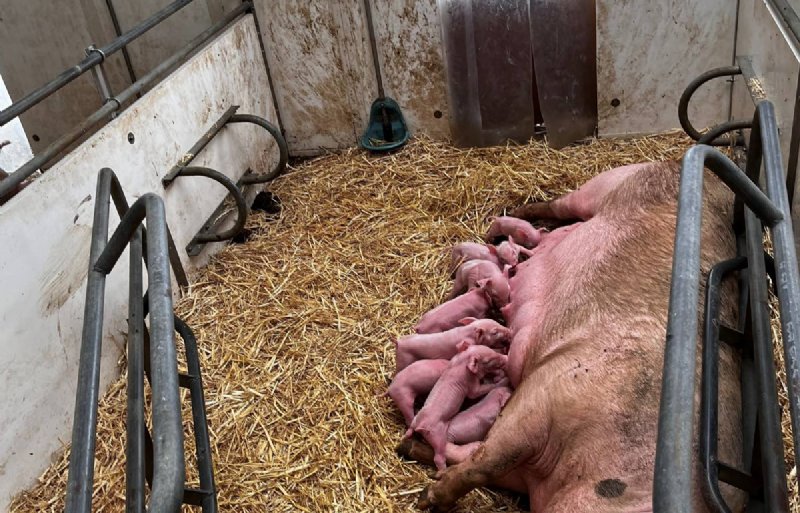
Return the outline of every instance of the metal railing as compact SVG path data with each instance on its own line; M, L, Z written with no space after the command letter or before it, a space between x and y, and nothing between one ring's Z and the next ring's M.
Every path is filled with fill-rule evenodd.
M126 246L130 245L128 338L127 363L128 367L126 433L126 511L145 511L145 481L150 484L150 502L146 510L153 512L174 512L184 503L202 506L204 513L216 513L217 506L205 405L196 339L188 325L173 314L168 253L166 214L161 198L151 193L144 194L130 208L114 172L106 167L99 172L93 223L89 269L67 490L66 509L67 513L88 513L91 509L103 325L105 278L115 266ZM190 390L200 489L185 488L185 464L179 386ZM183 340L186 353L188 374L178 373L174 333L176 329ZM144 376L151 384L152 437L145 423ZM121 222L108 240L109 204L112 198ZM143 262L147 268L149 291L143 292ZM150 315L150 330L145 326L144 319ZM147 231L141 224L146 217Z
M797 424L800 413L800 375L797 324L800 320L800 277L792 232L792 225L774 106L764 99L756 105L747 155L747 174L721 153L706 145L695 146L686 152L682 166L660 409L653 498L654 512L673 513L691 511L696 346L698 321L703 167L708 167L736 194L735 227L744 229L744 244L739 236L740 260L723 263L711 273L708 294L713 293L721 274L746 266L745 304L751 336L726 328L726 337L735 342L752 338L753 364L742 376L755 382L755 390L745 395L745 406L757 406L757 421L744 416L751 427L746 434L752 438L758 432L758 443L745 439L745 463L751 462L761 475L755 475L716 461L716 434L705 429L716 429L716 396L709 405L716 382L715 362L704 360L704 369L715 371L704 378L703 389L709 388L702 406L704 431L701 435L701 449L706 473L703 486L707 493L706 498L715 511L728 511L718 492L718 480L747 490L766 505L767 511L788 511L788 503L783 465L783 448L779 430L774 368L771 364L772 344L766 298L766 269L773 266L779 306L795 448L800 447ZM704 357L714 358L721 330L715 332L706 325ZM769 228L773 239L774 265L765 264L762 222ZM763 157L767 194L763 193L757 185ZM717 305L710 295L706 323L713 322Z
M104 92L104 103L101 108L53 142L38 154L0 181L0 198L5 197L14 191L16 187L69 146L120 109L122 105L157 81L162 74L183 62L201 47L229 25L243 15L253 10L252 1L245 1L227 13L224 17L194 38L178 51L117 95ZM57 78L0 112L0 125L4 124L28 110L68 83L102 63L106 56L119 50L193 0L179 0L155 14L125 34L104 47L99 49L91 47L87 50L87 57L77 65L61 74Z
M159 435L154 438L154 475L149 511L175 511L180 505L185 475L183 448L183 430L181 421L174 330L165 209L161 198L151 193L144 194L129 208L118 180L111 169L104 168L99 173L94 214L79 369L66 501L66 512L89 512L91 508L103 324L105 277L111 271L130 241L131 266L129 304L131 309L129 323L134 358L129 363L136 370L142 366L144 318L141 308L143 282L141 265L145 242L148 268L152 369L151 373L153 430ZM139 416L139 423L144 424L143 386L129 387L129 405L133 405L132 413ZM120 224L108 240L109 201L112 197L120 217ZM139 439L128 440L128 454L144 451ZM146 217L148 230L145 234L141 224Z
M228 190L236 205L237 215L234 225L228 229L220 232L215 231L214 221L218 219L225 206L225 199L211 215L198 232L187 245L186 249L189 256L197 256L205 243L232 239L241 232L246 222L248 211L242 188L248 185L264 183L277 177L284 171L288 160L288 147L280 130L265 119L251 114L237 114L238 106L232 106L210 127L161 180L165 190L180 176L202 176L218 182ZM210 168L189 165L198 155L225 126L237 123L252 123L264 128L275 140L279 149L279 159L274 168L267 173L257 174L248 172L236 183L222 173Z

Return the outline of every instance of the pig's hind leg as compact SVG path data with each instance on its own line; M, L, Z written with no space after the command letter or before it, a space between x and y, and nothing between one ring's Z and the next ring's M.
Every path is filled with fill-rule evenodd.
M548 429L548 413L550 405L545 389L526 379L515 392L489 432L486 441L465 461L442 472L439 481L430 485L422 492L418 506L422 509L432 508L447 510L458 499L473 489L506 480L516 485L523 484L522 473L515 470L534 461L539 465L547 466L550 460L558 457L553 448L547 449Z
M433 465L434 452L430 445L412 438L402 441L395 450L400 456L428 465ZM464 444L456 444L448 442L445 451L447 465L456 465L466 460L481 446L483 442L475 442ZM528 494L528 488L523 480L513 472L508 475L493 479L490 486L524 494Z
M526 220L530 222L545 219L569 221L586 221L595 216L606 196L614 190L626 179L643 168L652 165L652 163L644 163L620 167L602 173L592 178L576 190L551 201L530 203L513 209L508 215Z

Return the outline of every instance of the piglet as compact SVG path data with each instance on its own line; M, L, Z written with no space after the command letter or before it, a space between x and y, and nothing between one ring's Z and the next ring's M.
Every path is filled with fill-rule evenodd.
M451 359L449 364L429 394L424 405L414 418L403 439L409 439L415 432L419 432L428 442L434 450L434 462L438 470L443 470L446 466L445 453L449 423L458 414L465 398L476 399L481 397L497 386L494 382L482 383L484 376L507 366L507 356L500 354L485 346L462 344L457 355Z
M428 393L433 387L449 364L449 359L429 359L420 360L410 364L397 374L390 385L387 393L392 399L405 418L406 425L410 426L414 416L414 403L417 397Z
M543 230L535 229L528 221L514 217L504 216L490 218L491 224L484 239L490 243L496 243L501 237L513 237L517 243L526 248L530 249L538 245L542 238L543 234Z
M473 317L468 317L458 320L460 326L438 333L408 335L396 340L396 372L398 373L416 361L426 359L450 359L458 353L457 344L462 341L466 341L471 344L485 345L496 350L504 350L510 344L512 333L510 329L491 319L477 319Z
M499 269L501 264L497 254L497 250L494 246L487 244L483 244L472 242L463 242L454 246L451 250L451 274L455 272L464 262L475 260L483 260L493 262Z
M517 244L512 236L509 239L500 243L496 249L497 256L500 262L500 265L516 266L520 261L520 254L529 258L532 254L531 250Z
M426 334L446 331L458 326L460 320L466 317L485 318L489 315L492 305L486 289L482 286L471 290L464 294L446 302L425 313L413 329L419 334Z
M480 401L466 410L460 412L450 421L447 433L447 441L460 445L483 440L496 419L499 413L510 397L512 392L508 386L498 386L493 389Z
M476 286L477 282L480 280L501 276L505 273L507 278L509 266L505 266L502 272L497 264L491 261L478 259L467 261L461 264L456 271L453 288L447 300L452 299L472 288Z

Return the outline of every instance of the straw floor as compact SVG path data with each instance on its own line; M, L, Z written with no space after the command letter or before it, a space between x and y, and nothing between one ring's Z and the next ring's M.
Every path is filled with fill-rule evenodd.
M247 244L228 246L196 277L190 291L177 303L178 313L187 320L199 339L220 507L223 512L412 511L417 494L429 481L427 468L398 459L393 450L403 431L401 416L383 396L395 365L391 338L405 334L422 313L439 303L448 289L445 248L459 241L476 239L487 228L486 217L533 199L541 200L567 192L603 170L623 164L680 157L690 143L686 137L675 133L629 140L596 140L557 152L540 143L487 149L460 150L428 139L416 139L396 155L375 158L355 149L298 164L269 187L283 201L283 212L274 220L255 213L247 225L255 232ZM100 407L94 511L124 511L124 377L110 388ZM16 498L13 511L62 511L66 476L66 453L43 474L37 487ZM519 511L518 498L482 489L461 500L462 512Z

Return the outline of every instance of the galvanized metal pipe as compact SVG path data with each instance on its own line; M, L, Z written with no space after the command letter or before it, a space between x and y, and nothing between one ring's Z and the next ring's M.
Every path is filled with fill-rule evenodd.
M800 448L800 380L800 361L798 333L800 326L800 272L793 237L792 219L788 214L790 210L783 172L780 143L774 109L770 102L762 102L757 108L757 115L761 128L764 151L764 166L767 191L772 201L787 215L777 222L769 223L772 236L783 341L793 438L795 449Z
M137 200L123 218L94 265L94 271L105 274L110 272L139 226L146 216L147 224L148 295L151 337L150 349L152 401L154 440L154 476L148 511L177 511L181 503L185 477L183 445L183 432L180 403L176 352L174 340L174 326L165 211L162 199L153 193L146 193Z
M102 170L98 178L96 190L88 273L82 337L79 361L78 376L72 435L65 508L68 513L82 513L90 511L94 470L95 438L99 393L99 382L104 304L105 280L106 274L95 269L94 264L101 254L106 245L109 221L109 205L108 201L113 175Z
M783 218L781 212L736 165L721 153L706 145L699 145L689 149L683 159L678 200L678 210L663 373L655 467L653 504L657 513L685 511L692 498L692 445L698 315L697 308L699 291L703 169L706 165L755 212L771 224Z
M30 93L4 110L0 111L0 127L22 114L103 61L105 57L111 55L139 37L185 6L193 2L195 0L178 0L144 20L129 31L85 58L75 66L66 70L45 85Z
M141 92L152 83L163 73L186 58L242 14L252 9L252 2L247 1L237 6L222 19L197 36L178 52L152 70L118 95L110 100L88 118L52 143L39 154L27 162L0 182L0 197L5 196L60 152L92 128L104 120L134 96Z

